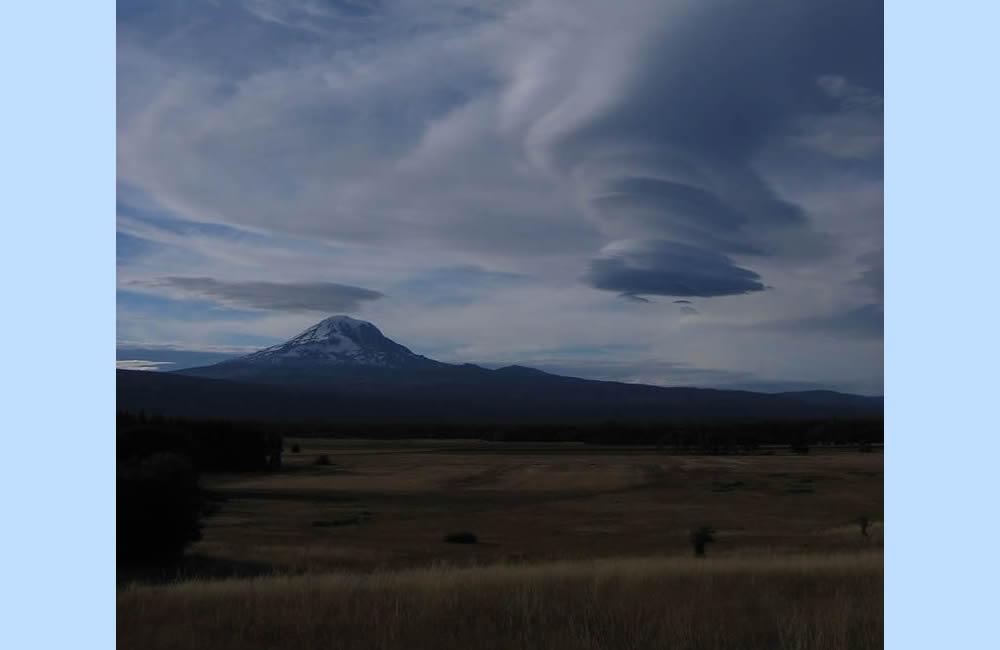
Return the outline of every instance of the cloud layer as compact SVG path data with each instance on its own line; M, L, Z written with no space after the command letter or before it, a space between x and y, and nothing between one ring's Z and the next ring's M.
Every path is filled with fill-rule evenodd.
M166 369L175 363L171 361L157 361L141 359L116 359L116 369L128 370L151 371L156 371Z
M298 312L303 311L326 312L356 311L363 302L375 300L384 297L381 293L369 289L326 282L301 283L247 282L229 282L203 277L165 277L157 280L152 284L175 291L186 297L206 299L237 308Z
M673 362L763 377L845 385L881 385L881 365L869 362L881 335L875 324L882 305L882 7L866 0L627 0L389 0L377 3L253 0L219 3L133 1L118 3L118 153L120 332L136 342L255 345L309 325L316 312L355 312L396 329L402 342L456 360L538 354L559 342L590 346L642 340L647 347L630 360L654 353ZM787 353L777 362L758 341L792 337L808 369ZM698 306L651 300L653 296L699 297Z
M590 285L599 289L624 292L628 295L645 294L670 296L707 297L743 294L765 290L757 273L736 266L729 258L722 254L675 242L660 240L628 240L611 244L603 249L601 257L591 262L585 278Z

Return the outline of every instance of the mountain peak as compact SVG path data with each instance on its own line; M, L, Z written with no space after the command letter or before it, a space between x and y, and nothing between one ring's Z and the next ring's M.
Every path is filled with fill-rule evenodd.
M343 323L351 326L370 325L374 327L374 325L367 321L361 320L345 315L333 315L319 322L317 325L332 324L338 324Z
M323 320L307 329L292 339L287 343L296 343L301 344L335 339L339 337L345 337L356 342L361 332L366 330L376 333L379 337L383 336L379 330L372 323L352 318L345 315L334 315Z
M389 339L372 323L343 315L335 315L322 320L284 343L269 347L231 362L235 363L268 366L301 365L324 366L365 366L391 368L399 368L415 363L423 363L429 361Z

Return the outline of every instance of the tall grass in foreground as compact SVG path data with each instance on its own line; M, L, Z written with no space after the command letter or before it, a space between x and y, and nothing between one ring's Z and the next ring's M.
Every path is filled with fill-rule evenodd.
M128 586L118 591L118 647L125 649L339 649L466 649L487 650L734 649L826 649L859 650L882 647L882 556L878 553L710 558L646 558L524 565L501 565L460 569L447 567L366 574L283 576L213 582L196 581L157 586Z

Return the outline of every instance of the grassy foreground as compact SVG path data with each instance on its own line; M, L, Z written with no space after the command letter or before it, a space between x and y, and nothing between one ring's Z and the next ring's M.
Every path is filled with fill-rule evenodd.
M301 650L326 648L344 650L474 648L478 650L739 649L789 649L862 650L883 647L882 555L878 552L851 553L734 556L713 558L661 557L514 565L504 564L467 568L438 567L387 572L281 576L210 582L191 581L159 586L130 585L118 590L118 648L130 649Z

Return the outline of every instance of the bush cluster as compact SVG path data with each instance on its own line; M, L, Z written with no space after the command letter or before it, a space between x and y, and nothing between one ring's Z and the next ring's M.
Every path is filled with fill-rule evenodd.
M474 544L478 542L478 538L474 533L467 531L457 532L449 533L444 536L443 541L448 543L465 544Z
M142 565L166 564L179 559L187 545L201 538L201 518L205 508L205 501L198 483L198 473L191 461L183 456L169 452L158 452L139 460L120 463L117 472L117 555L119 563Z

